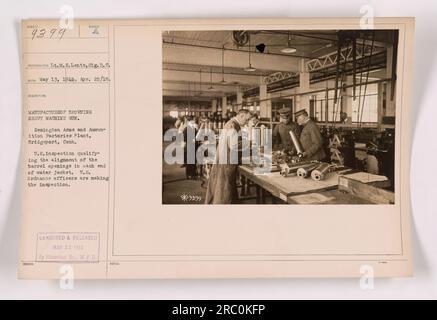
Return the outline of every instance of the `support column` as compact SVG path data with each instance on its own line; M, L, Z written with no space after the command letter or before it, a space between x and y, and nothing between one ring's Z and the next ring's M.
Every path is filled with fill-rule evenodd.
M309 92L310 88L310 76L309 72L307 72L305 63L305 59L301 59L300 65L299 82L299 88L297 89L297 93ZM297 95L295 101L295 111L298 111L302 109L307 109L308 113L309 111L309 105L310 95Z
M377 110L378 116L378 128L380 128L382 123L382 119L384 115L385 111L384 106L384 101L385 97L384 92L384 84L382 83L378 83L378 106Z
M396 105L395 107L396 94L391 94L396 90L393 87L391 82L387 82L386 93L386 111L385 116L395 117L396 113ZM386 78L391 78L392 76L393 60L393 46L391 46L387 48ZM393 101L391 98L393 95Z
M218 100L214 99L211 101L211 111L214 112L212 113L217 112L217 101Z
M225 118L226 116L228 107L227 106L227 98L228 97L224 96L222 98L222 117Z
M271 101L269 100L264 100L268 98L267 89L267 85L265 84L261 84L259 88L260 96L260 117L263 118L271 118Z

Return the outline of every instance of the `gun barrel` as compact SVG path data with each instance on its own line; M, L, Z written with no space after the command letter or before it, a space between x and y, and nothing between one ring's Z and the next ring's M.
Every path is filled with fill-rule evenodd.
M289 133L291 137L293 144L296 150L298 155L301 154L303 154L304 151L299 139L298 138L295 133L291 130L290 129Z

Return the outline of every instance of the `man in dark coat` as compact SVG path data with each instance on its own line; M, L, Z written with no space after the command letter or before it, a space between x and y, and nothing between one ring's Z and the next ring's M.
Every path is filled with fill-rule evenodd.
M295 113L296 120L299 125L303 127L300 136L300 141L304 151L303 155L303 159L308 160L317 160L321 161L325 159L326 155L323 148L323 140L319 129L315 122L310 119L306 110L302 109Z
M226 123L220 136L216 154L215 162L211 169L208 182L205 204L228 204L237 203L238 199L237 184L237 172L241 159L241 128L251 119L251 113L247 110L243 109L238 112L236 116L232 118ZM237 153L237 157L234 157L235 153Z
M259 128L261 125L258 114L254 113L253 112L251 119L249 121L248 126L251 128Z
M275 126L272 133L272 137L275 146L281 145L282 150L287 151L291 153L295 153L295 149L289 133L291 130L295 133L298 138L299 136L299 127L296 123L291 120L291 109L287 108L283 108L279 110L280 118L280 123Z

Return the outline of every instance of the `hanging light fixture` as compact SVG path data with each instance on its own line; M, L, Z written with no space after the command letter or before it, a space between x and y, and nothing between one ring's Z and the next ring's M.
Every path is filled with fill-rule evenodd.
M224 78L224 46L223 44L222 53L222 71L221 69L222 73L222 79L220 83L222 84L226 84L227 83Z
M188 106L190 109L191 105L191 97L190 88L191 90L190 85L190 81L188 84L188 95L187 93L188 101Z
M249 66L244 69L244 71L248 72L252 72L256 71L256 68L252 67L251 64L250 46L250 34L249 36L249 47L248 54Z
M208 89L209 91L213 91L214 89L214 87L212 85L212 66L210 69L210 87Z
M202 94L202 69L200 69L199 72L199 94L197 95L201 96Z
M281 51L283 53L289 54L294 53L298 50L296 48L291 46L291 37L289 31L288 32L288 36L287 47L282 48Z

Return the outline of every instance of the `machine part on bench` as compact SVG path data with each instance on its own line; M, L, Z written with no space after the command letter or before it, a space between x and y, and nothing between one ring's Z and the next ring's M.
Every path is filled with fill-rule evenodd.
M332 165L327 163L322 163L310 173L313 180L318 181L323 180L328 172L330 172L330 170L332 167Z
M282 168L280 174L282 175L280 176L287 177L293 174L294 173L296 172L291 169L292 168L287 167L286 168Z
M318 164L318 162L316 161L305 161L303 162L287 164L282 164L280 165L281 169L281 176L286 177L296 174L297 170L302 167L311 165Z
M319 166L319 163L310 163L310 164L303 166L299 167L297 170L297 176L301 178L305 178L310 176L312 171Z
M282 164L281 167L281 176L286 177L290 176L295 174L299 166L298 166L295 164L290 165L286 164Z
M292 172L291 173L291 168L286 164L280 164L281 172L280 170L280 175L284 177L285 177L289 176Z

